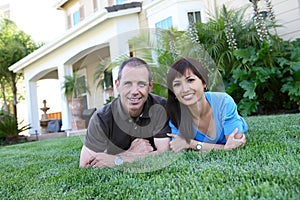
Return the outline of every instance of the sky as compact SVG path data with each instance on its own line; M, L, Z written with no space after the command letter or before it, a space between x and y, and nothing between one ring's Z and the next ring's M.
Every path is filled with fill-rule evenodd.
M30 35L35 42L42 42L46 43L50 42L54 40L58 37L65 32L65 25L64 16L63 12L55 9L54 5L59 0L0 0L0 6L9 3L11 8L10 16L11 20L15 22L19 30L23 30L26 34ZM39 108L43 107L43 100L46 99L48 103L47 102L47 107L51 107L48 113L57 112L61 110L60 102L57 104L57 97L60 97L60 90L59 84L57 80L44 80L37 83L38 103ZM28 123L27 114L27 107L25 101L21 101L18 105L18 118L24 121L24 125ZM57 85L50 91L44 88L49 88L49 85ZM38 113L42 114L41 109Z
M53 40L65 32L65 26L64 15L62 11L56 9L54 6L59 0L0 0L0 5L8 3L10 4L11 11L10 15L12 20L16 23L19 29L32 36L33 40L37 42L43 42L47 43Z

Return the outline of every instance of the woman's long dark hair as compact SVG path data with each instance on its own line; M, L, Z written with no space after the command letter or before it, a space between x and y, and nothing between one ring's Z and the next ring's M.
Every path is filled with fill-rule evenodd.
M183 76L188 69L195 74L199 78L202 80L203 84L208 84L208 76L207 72L203 66L196 60L191 58L181 58L174 63L169 70L167 75L168 95L166 109L167 113L170 119L179 131L181 136L185 138L188 142L194 138L194 133L192 125L193 121L192 116L188 108L184 105L180 103L173 92L173 82L175 78Z

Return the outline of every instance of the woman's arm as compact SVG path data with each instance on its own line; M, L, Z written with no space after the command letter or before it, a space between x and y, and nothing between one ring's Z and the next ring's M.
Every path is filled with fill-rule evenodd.
M225 145L224 146L224 150L230 150L235 149L239 147L243 147L246 143L246 137L244 133L237 133L238 131L237 127L236 129L234 129L232 133L228 136L226 136L226 140L227 140Z
M197 150L196 147L199 142L199 141L193 139L189 141L191 142L189 144L185 139L178 135L174 134L169 134L167 135L174 138L170 143L170 148L172 151L177 152L189 149ZM223 149L224 145L220 144L216 144L208 143L201 142L202 148L201 146L201 151L208 151L214 149Z
M213 149L218 150L222 149L227 150L231 150L245 145L246 141L246 139L245 134L241 133L237 133L238 129L236 129L228 136L226 136L227 141L225 145L221 144L217 144L201 142L202 148L201 146L201 151L209 151ZM184 138L183 138L178 135L174 134L168 134L168 136L172 137L175 139L170 142L170 149L175 152L178 152L184 150L190 149L197 150L196 146L200 142L192 139L189 144Z

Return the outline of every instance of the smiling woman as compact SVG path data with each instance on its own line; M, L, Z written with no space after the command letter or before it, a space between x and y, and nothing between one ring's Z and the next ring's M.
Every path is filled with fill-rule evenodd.
M179 58L171 67L167 76L168 92L168 96L166 108L170 119L169 123L173 134L168 135L174 138L170 143L170 148L175 152L188 149L193 149L198 151L202 150L221 149L230 150L244 146L246 142L246 138L244 134L248 129L247 125L243 118L238 114L236 105L234 101L228 94L219 92L207 92L209 75L204 65L195 59L189 58Z

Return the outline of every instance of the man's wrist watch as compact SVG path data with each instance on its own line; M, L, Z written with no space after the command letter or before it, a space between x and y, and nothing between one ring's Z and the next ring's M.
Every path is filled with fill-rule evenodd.
M123 164L123 158L122 160L121 156L117 155L115 158L114 162L116 166L118 166L122 164Z
M197 150L195 151L200 151L202 148L202 142L198 142L196 145L195 149Z

